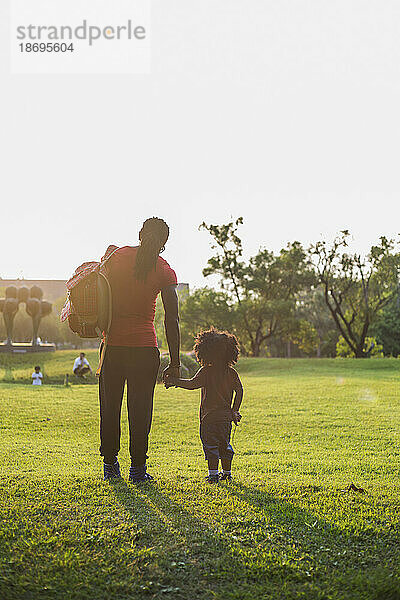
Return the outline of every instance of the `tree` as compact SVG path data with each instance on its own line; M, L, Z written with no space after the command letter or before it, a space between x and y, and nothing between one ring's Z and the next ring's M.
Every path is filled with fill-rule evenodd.
M298 322L297 327L292 333L290 341L291 341L303 352L308 355L313 355L316 351L320 350L319 338L316 330L312 323L305 319L303 319Z
M325 301L339 333L348 345L355 357L360 358L368 356L365 346L369 328L381 310L393 297L397 289L398 273L400 266L400 254L394 252L396 245L394 241L382 236L378 245L372 246L368 255L363 259L360 254L350 254L346 252L350 234L346 229L336 238L330 247L325 241L318 242L310 248L310 254L313 258L319 281L323 289Z
M241 341L253 356L259 356L263 343L277 335L288 335L295 322L296 294L310 285L315 278L306 253L298 241L290 244L277 255L263 248L246 264L242 258L243 252L242 243L237 232L243 221L242 217L225 225L207 225L204 221L200 227L209 232L213 239L212 249L216 252L208 261L208 266L202 271L205 276L216 274L220 276L222 289L228 292L236 304L237 319L241 326Z
M336 327L325 301L324 292L321 286L313 287L300 293L298 298L297 309L298 316L302 325L298 334L292 339L299 347L307 353L311 354L313 350L319 358L328 351L333 356L335 356L335 349L338 336ZM304 325L308 322L308 326Z
M212 326L222 330L228 330L233 333L238 333L237 322L236 307L227 293L223 291L218 292L211 288L205 287L196 290L192 293L186 296L180 306L180 317L182 346L188 349L192 348L195 337L200 330L209 328Z
M248 315L249 305L246 301L245 286L245 267L241 258L243 253L242 243L237 234L238 227L243 223L243 218L239 217L236 221L232 221L225 225L208 225L204 222L200 225L200 229L204 229L209 232L214 241L211 248L217 252L208 260L208 266L202 270L205 277L214 274L220 275L221 288L231 293L237 304L238 312L243 320L243 325L251 346L251 351L254 356L258 355L257 350L257 333L254 333L253 328Z
M384 356L383 350L383 346L378 343L376 339L371 337L367 337L364 342L364 351L368 357L380 358ZM354 358L355 354L349 347L342 336L340 336L336 348L336 356L343 358Z
M256 332L256 345L260 346L264 342L274 337L282 336L289 344L294 333L298 331L299 326L296 308L298 295L314 283L315 277L306 253L298 241L289 244L276 255L265 249L260 249L256 256L250 258L249 264L245 272L245 285L247 293L258 308Z
M383 347L383 351L386 356L391 356L398 357L400 354L400 296L397 294L383 309L375 322L371 328L371 333Z

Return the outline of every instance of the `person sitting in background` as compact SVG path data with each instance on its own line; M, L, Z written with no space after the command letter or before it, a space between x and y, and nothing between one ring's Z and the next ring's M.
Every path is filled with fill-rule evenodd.
M92 373L92 370L88 361L85 356L85 352L81 352L79 356L75 360L73 368L73 373L79 377L84 377L88 372Z
M40 366L35 366L34 369L35 369L33 373L32 374L32 385L42 385L42 382L43 376L40 370Z

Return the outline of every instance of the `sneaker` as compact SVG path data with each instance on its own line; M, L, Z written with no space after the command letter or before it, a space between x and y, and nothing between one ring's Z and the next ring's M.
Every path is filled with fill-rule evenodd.
M210 483L211 484L218 484L219 482L219 478L218 474L214 475L209 475L205 478L206 482Z
M134 483L147 482L154 481L154 479L151 475L147 473L146 468L142 469L138 469L133 467L130 467L128 480L129 482Z
M220 482L221 481L227 481L231 482L232 481L232 477L231 474L229 474L221 472L219 475Z
M104 463L103 465L104 471L104 481L120 478L121 478L120 467L118 460L113 464L108 464Z

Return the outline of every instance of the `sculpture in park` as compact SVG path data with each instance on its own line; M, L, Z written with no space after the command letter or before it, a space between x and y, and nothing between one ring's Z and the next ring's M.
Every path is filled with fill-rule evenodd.
M43 300L43 292L39 286L33 286L30 290L25 286L17 289L15 286L6 287L5 298L0 299L0 312L2 312L6 328L7 338L4 346L13 347L13 334L14 320L21 303L25 303L26 312L32 319L32 341L31 346L35 348L40 346L38 339L38 330L42 318L50 314L52 310L52 305L50 302Z

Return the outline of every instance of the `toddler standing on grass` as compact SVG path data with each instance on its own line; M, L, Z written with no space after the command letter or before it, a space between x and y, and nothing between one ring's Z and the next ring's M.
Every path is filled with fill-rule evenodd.
M239 410L243 397L243 387L238 374L232 366L237 362L239 353L238 341L234 335L211 328L210 330L200 332L195 340L194 351L201 368L192 379L184 379L167 376L164 383L167 388L173 386L190 390L201 388L200 423L200 436L203 446L205 457L208 463L208 476L206 480L210 483L217 483L221 480L231 481L231 465L234 452L230 442L232 421L237 425L241 419ZM223 471L218 473L219 460Z
M35 369L33 373L32 374L32 385L34 385L38 386L42 385L43 376L40 369L40 366L35 366L34 369Z

